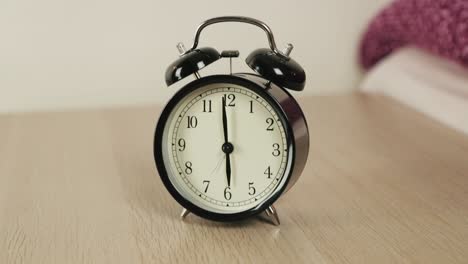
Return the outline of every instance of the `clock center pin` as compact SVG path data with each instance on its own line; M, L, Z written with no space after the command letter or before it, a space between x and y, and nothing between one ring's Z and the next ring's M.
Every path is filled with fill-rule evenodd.
M222 147L222 151L226 154L230 154L234 151L234 147L232 143L228 142L227 142L223 144Z

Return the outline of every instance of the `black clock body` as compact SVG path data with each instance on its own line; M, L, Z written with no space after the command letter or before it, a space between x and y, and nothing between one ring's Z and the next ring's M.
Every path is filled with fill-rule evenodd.
M304 114L297 102L288 91L284 88L259 75L246 73L241 73L230 75L214 75L201 78L194 81L188 84L176 92L167 104L161 114L158 121L154 137L154 157L160 177L165 186L174 199L182 206L191 212L197 215L208 219L220 221L235 221L250 217L260 213L273 204L282 194L293 186L299 178L305 166L309 150L309 136L307 124ZM274 110L277 114L285 130L288 152L288 158L287 167L280 181L282 181L281 187L275 189L263 202L252 208L241 212L231 213L225 213L212 211L197 205L188 197L183 195L174 184L169 174L171 173L168 167L169 160L165 160L165 148L168 143L166 140L167 136L167 127L171 115L180 101L184 99L187 95L195 93L200 89L209 85L217 85L224 86L228 84L241 86L254 92L265 100ZM199 155L204 155L201 151Z

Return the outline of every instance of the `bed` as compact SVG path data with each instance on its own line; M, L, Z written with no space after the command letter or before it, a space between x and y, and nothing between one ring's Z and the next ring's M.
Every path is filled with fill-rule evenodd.
M468 69L456 63L414 47L405 47L393 52L391 55L382 60L369 71L366 74L360 85L360 91L367 93L377 93L389 96L404 104L425 114L452 128L462 132L468 135Z

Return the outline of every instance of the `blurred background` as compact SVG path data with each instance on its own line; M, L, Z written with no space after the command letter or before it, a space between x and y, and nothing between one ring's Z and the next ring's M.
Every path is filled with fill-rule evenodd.
M218 16L234 15L254 17L267 23L273 30L279 48L291 42L295 47L291 55L307 71L307 85L303 93L293 93L297 97L344 94L356 92L384 94L462 132L468 133L468 0L339 0L251 1L243 0L227 3L212 0L196 1L94 0L72 1L46 0L2 0L0 4L0 113L40 111L106 107L141 104L164 104L176 90L193 79L189 77L169 88L165 85L164 74L167 66L178 58L177 43L182 41L187 48L191 47L197 26L206 19ZM212 46L220 51L234 49L240 50L240 58L233 60L234 72L252 72L243 61L256 48L268 46L266 35L259 28L240 23L226 23L211 26L202 32L200 46ZM203 69L199 74L206 75L229 72L228 60L220 60Z
M279 48L291 42L295 47L291 55L307 70L308 78L305 91L294 95L331 94L348 93L356 90L364 74L358 64L357 54L359 42L371 19L390 0L330 0L254 1L240 0L229 3L211 0L207 1L91 0L74 1L44 0L1 0L0 8L0 112L28 111L90 107L101 107L147 103L165 103L176 88L167 88L164 79L165 68L179 56L175 45L182 40L187 48L191 46L196 28L204 20L215 16L232 15L250 16L266 22L273 30ZM238 49L241 55L234 63L234 71L249 71L244 62L245 57L257 47L267 47L267 38L261 30L253 26L233 23L208 27L202 34L200 46L213 46L219 50ZM228 64L224 59L201 71L202 76L213 72L228 72Z

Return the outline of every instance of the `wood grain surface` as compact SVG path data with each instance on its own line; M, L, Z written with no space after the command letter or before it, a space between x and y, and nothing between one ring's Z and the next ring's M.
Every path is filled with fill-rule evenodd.
M191 215L183 222L178 218L181 208L168 194L157 175L152 156L152 140L155 123L161 108L155 107L0 115L0 263L307 263L468 263L468 137L448 129L384 97L355 95L334 97L313 97L300 100L306 113L311 133L311 149L306 171L293 189L276 203L282 223L279 228L257 218L238 223L225 224L208 221Z

